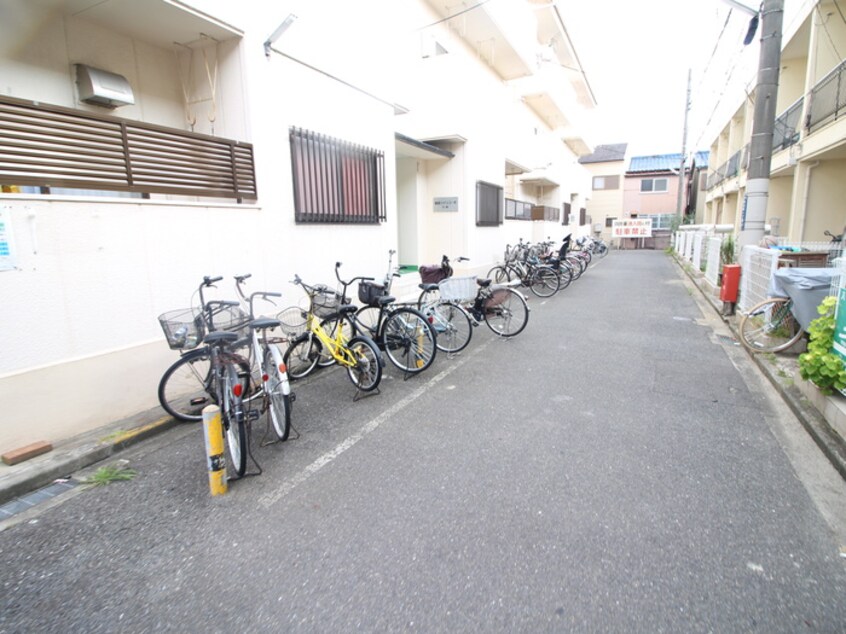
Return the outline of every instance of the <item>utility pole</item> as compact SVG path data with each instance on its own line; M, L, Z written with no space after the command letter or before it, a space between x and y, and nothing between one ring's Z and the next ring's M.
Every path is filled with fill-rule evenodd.
M684 117L684 124L681 157L679 172L678 197L677 204L677 214L682 222L684 219L684 206L685 178L686 148L688 128L688 118L691 102L691 68L688 72L687 86Z
M763 0L761 12L761 44L757 82L755 93L754 115L750 147L748 175L742 211L738 247L758 243L764 237L772 153L772 142L781 58L781 47L784 0Z

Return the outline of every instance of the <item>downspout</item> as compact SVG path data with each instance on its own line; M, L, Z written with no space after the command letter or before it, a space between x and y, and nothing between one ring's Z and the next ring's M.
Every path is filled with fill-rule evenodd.
M810 194L811 170L819 165L821 161L815 161L807 165L803 186L802 202L801 215L797 224L800 231L799 242L803 241L805 236L805 225L807 214L807 210Z

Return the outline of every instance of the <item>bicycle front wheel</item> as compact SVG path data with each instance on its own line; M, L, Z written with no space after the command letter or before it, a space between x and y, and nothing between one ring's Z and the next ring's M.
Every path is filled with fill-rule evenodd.
M535 269L531 277L529 286L531 290L536 296L545 298L550 297L556 293L560 287L560 281L559 276L549 267L543 266Z
M287 375L280 368L284 363L281 353L275 345L265 349L263 370L267 378L264 384L264 390L268 400L268 407L273 428L277 438L281 441L287 440L290 432L291 424L291 405L290 394L286 392Z
M572 269L568 266L565 263L561 262L556 270L559 277L559 290L563 290L567 288L572 281L573 277Z
M369 337L357 336L351 339L348 345L349 350L355 360L354 364L347 367L348 374L351 381L360 391L368 392L377 388L381 380L382 374L382 368L379 349Z
M222 417L225 439L232 466L239 477L244 475L246 470L247 452L247 438L246 427L241 399L236 393L234 388L240 381L237 366L232 363L227 363L223 368L222 394L218 396L223 400Z
M804 331L791 313L792 301L787 298L770 298L755 305L746 313L741 318L739 329L740 341L750 350L756 352L778 352L786 349L793 345L802 337Z
M294 340L286 352L283 359L288 371L288 375L291 380L301 379L312 373L316 367L321 354L322 346L321 342L315 337L309 333L301 336Z
M392 311L383 325L380 339L388 359L398 368L406 373L415 374L422 372L431 366L434 361L437 351L437 334L433 327L422 313L412 308L399 308Z
M161 379L158 388L158 396L160 404L167 413L178 420L186 422L196 422L202 420L202 409L207 405L214 403L210 386L210 359L207 349L203 348L188 353L180 358L166 370Z
M503 337L513 337L523 331L528 321L529 313L528 305L520 293L510 288L497 288L492 291L491 295L483 300L483 312L486 325L497 335Z
M430 304L423 312L434 328L437 334L436 345L438 349L449 354L454 354L466 348L470 341L473 333L473 322L467 311L457 304L445 302Z
M486 277L492 280L497 284L501 284L510 281L511 277L510 273L507 267L500 265L494 267L488 272Z

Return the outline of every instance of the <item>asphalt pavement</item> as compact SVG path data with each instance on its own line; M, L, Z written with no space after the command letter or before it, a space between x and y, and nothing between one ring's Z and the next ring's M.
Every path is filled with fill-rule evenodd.
M343 372L328 371L297 385L294 440L261 447L262 425L254 427L252 447L262 474L231 483L227 496L209 497L200 426L176 425L119 453L138 474L132 481L59 494L49 508L18 514L0 534L0 565L5 572L0 601L0 632L59 630L64 631L459 631L748 632L843 631L846 620L846 561L841 555L846 526L846 492L842 478L775 394L672 259L658 251L614 251L561 294L548 300L533 299L528 329L514 340L502 341L480 326L467 350L453 359L441 354L428 372L407 381L390 369L380 394L352 403L353 389Z

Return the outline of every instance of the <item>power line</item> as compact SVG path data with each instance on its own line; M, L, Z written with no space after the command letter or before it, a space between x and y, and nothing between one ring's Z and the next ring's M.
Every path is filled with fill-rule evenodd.
M819 9L818 4L815 9L820 19L820 24L825 32L832 47L838 59L842 59L831 35L826 25L826 21Z

